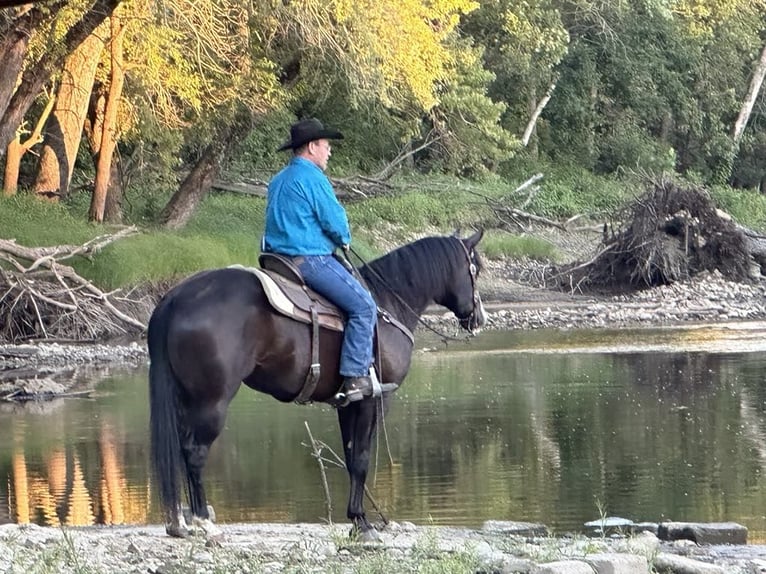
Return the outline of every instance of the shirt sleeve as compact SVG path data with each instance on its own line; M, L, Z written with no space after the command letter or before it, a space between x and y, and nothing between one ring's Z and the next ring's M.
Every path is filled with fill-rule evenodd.
M350 244L351 240L350 230L347 215L345 210L338 200L326 175L311 182L314 212L324 233L338 246Z

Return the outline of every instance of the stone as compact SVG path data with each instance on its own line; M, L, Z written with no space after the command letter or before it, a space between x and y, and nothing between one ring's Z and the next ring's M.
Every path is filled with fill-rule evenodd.
M726 574L726 570L723 567L709 564L688 558L665 553L660 553L655 559L653 565L656 571L669 571L675 574Z
M577 560L565 560L541 564L539 565L531 571L531 574L594 574L594 570L590 565L585 562Z
M655 556L658 551L660 546L660 542L656 535L649 531L644 531L627 539L626 544L627 548L631 553L640 555L648 560Z
M624 534L633 532L636 524L631 520L619 517L605 517L603 518L587 522L583 525L588 529L587 534L590 536L601 536L615 533Z
M693 541L698 544L747 544L747 528L737 523L731 522L711 523L667 522L659 524L658 531L658 536L661 540L672 541L684 539Z
M532 537L537 536L548 536L547 527L543 524L523 522L491 520L488 520L484 522L482 529L487 532L493 532L511 535Z
M604 553L586 556L584 560L594 568L597 574L649 574L650 570L646 559L641 556L628 554L608 553Z

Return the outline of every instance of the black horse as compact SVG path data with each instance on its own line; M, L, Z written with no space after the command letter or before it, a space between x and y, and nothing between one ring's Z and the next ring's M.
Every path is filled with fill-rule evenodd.
M150 361L151 455L168 534L181 537L189 534L180 509L178 477L184 475L193 521L211 535L221 532L210 522L202 475L210 447L223 429L227 410L241 383L287 403L295 399L301 391L312 361L312 327L274 311L256 274L243 269L226 268L200 272L177 285L164 296L153 312L147 332ZM483 235L480 231L468 238L430 237L405 245L359 268L381 310L395 320L380 321L377 335L380 354L377 371L388 389L401 383L409 370L413 342L410 333L425 310L433 301L453 311L463 328L474 333L487 319L475 284L481 264L475 248ZM377 533L365 516L363 498L372 440L377 426L377 400L368 398L337 409L350 485L347 515L356 530L366 539L377 539ZM342 384L338 369L342 332L321 328L318 344L321 374L310 400L331 402Z

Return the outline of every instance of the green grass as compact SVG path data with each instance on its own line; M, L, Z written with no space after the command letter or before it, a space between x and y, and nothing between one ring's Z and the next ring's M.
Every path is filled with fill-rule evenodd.
M756 230L766 230L766 195L753 190L735 190L731 188L719 186L711 190L711 195L718 207L732 216L737 223Z
M481 244L481 251L484 256L490 259L499 259L508 257L516 259L526 258L543 261L556 260L557 256L557 251L554 245L544 240L527 235L513 235L502 232L490 232L483 237Z
M84 219L73 216L65 205L36 199L29 194L21 194L10 197L0 196L0 239L15 239L19 244L27 246L44 246L62 244L80 244L105 232L104 227L90 224Z

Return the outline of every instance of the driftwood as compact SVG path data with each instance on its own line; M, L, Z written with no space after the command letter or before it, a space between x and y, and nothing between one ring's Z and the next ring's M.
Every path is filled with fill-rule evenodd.
M551 227L567 232L571 223L581 216L576 216L563 223L544 217L524 211L541 188L536 183L543 178L543 174L539 173L530 178L506 196L492 197L473 190L466 190L471 194L480 197L493 214L491 220L482 222L481 227L503 229L507 231L517 231L528 232L530 223ZM520 200L518 196L526 190L526 197Z
M35 339L95 339L122 334L138 333L145 329L145 323L137 317L146 306L146 302L133 300L120 291L106 292L78 274L72 267L61 262L77 257L88 257L114 241L137 232L136 227L127 227L113 234L98 237L82 245L63 245L33 248L20 245L13 240L0 239L0 262L5 262L0 271L0 341L15 343Z
M766 238L735 224L729 216L717 210L708 193L702 188L682 188L667 179L654 183L651 189L617 214L617 220L624 223L603 226L603 241L597 253L589 261L573 263L553 271L548 279L550 285L573 291L624 291L669 284L689 278L701 272L716 270L729 280L748 282L760 277L760 263L766 261Z
M427 136L422 144L416 147L408 146L401 151L396 157L377 173L369 176L361 175L356 175L345 178L329 178L338 197L349 200L372 197L390 194L396 191L396 187L388 181L400 165L410 160L417 153L427 148L440 139L432 133ZM215 190L265 197L268 185L268 181L252 178L245 178L240 181L231 182L216 179L211 187Z
M342 199L351 200L361 198L366 198L389 194L395 191L395 187L382 179L357 175L346 178L329 178L338 197ZM260 180L247 178L237 182L215 181L211 187L216 190L251 195L259 197L266 197L268 183Z

